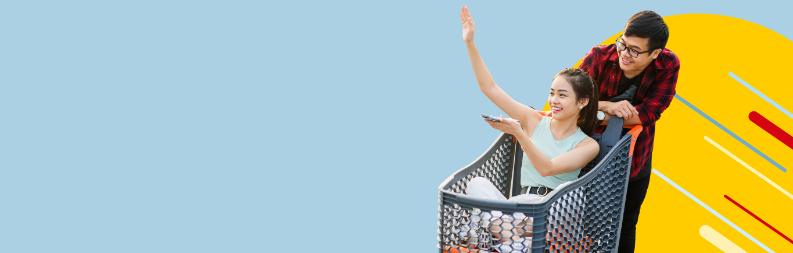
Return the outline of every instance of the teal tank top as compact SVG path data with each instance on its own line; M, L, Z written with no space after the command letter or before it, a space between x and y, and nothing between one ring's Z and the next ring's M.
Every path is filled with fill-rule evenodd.
M535 128L530 138L536 147L548 157L553 158L571 150L582 141L586 139L587 135L579 128L572 134L564 139L560 140L555 139L550 129L551 118L547 117L543 117ZM530 161L524 152L522 160L521 173L521 186L545 186L553 189L557 188L560 184L577 179L581 169L580 168L574 171L546 177L541 176Z

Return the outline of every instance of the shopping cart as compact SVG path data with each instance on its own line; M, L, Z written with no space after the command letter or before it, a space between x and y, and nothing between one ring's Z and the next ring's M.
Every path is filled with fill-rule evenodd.
M439 219L438 228L440 253L488 252L616 252L618 245L633 148L641 126L624 127L622 118L611 118L602 134L594 136L601 146L599 155L583 169L578 179L561 185L540 200L529 203L484 199L467 196L464 192L469 181L476 177L485 177L506 196L520 195L520 171L523 152L513 136L503 133L487 151L472 163L447 178L439 187Z

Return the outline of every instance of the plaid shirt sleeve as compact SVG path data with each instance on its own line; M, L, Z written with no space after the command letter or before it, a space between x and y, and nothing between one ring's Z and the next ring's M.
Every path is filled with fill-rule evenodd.
M646 97L637 105L635 107L639 114L639 117L642 124L645 127L655 124L656 121L660 119L662 113L670 104L676 93L675 89L680 66L679 60L675 57L673 61L669 61L668 66L658 73L657 78L657 82L650 86Z
M598 47L593 47L585 56L578 68L586 71L593 80L598 80L597 77L598 73L596 72L597 68L595 64L602 61L600 51Z

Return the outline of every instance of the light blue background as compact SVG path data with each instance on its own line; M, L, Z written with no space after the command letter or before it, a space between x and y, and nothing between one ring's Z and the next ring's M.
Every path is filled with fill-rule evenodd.
M288 1L276 2L244 1L13 1L0 4L0 201L0 252L306 252L327 250L335 252L429 252L436 251L437 187L443 179L478 156L498 134L480 121L479 113L501 113L478 92L462 42L458 14L462 1ZM620 30L631 13L651 8L662 14L713 13L734 16L765 25L791 38L793 30L790 7L763 1L703 3L679 1L661 3L548 1L544 2L468 2L477 23L477 44L499 83L516 98L535 107L542 107L550 80L557 71L576 62L592 46Z

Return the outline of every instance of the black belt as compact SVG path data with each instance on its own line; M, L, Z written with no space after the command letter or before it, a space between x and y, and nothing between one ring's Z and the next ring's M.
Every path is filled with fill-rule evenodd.
M540 196L544 196L553 191L553 189L546 187L542 186L538 187L531 186L533 187L526 186L521 187L521 194L527 194L525 193L540 195Z

